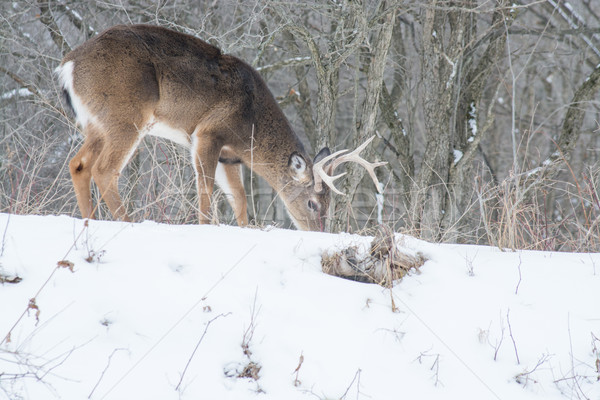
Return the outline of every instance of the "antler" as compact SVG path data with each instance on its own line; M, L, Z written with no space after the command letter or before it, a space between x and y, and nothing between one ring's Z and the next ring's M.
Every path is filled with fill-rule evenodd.
M326 157L313 165L315 191L321 192L323 188L323 183L327 184L336 194L344 194L336 188L333 183L337 179L347 174L345 172L334 176L330 175L340 165L345 162L353 161L364 167L374 182L379 193L381 193L380 185L374 171L375 168L387 164L387 162L380 162L372 163L360 157L359 154L376 136L373 136L349 154L347 149L341 150ZM328 168L329 174L324 169L326 164L332 161Z

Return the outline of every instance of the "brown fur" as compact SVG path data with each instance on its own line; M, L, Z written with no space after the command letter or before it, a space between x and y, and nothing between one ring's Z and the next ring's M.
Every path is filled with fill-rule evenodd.
M159 27L146 25L114 26L64 56L61 66L73 60L73 90L69 95L78 97L93 118L84 128L85 143L69 164L82 217L93 217L89 186L92 176L114 217L129 220L117 191L117 178L143 133L141 129L154 118L172 128L184 132L189 138L198 179L200 223L210 222L210 196L212 192L216 167L219 159L240 160L264 178L278 192L299 229L322 230L329 201L329 190L317 194L313 189L312 163L265 83L257 72L238 58L222 54L219 49L194 37ZM239 225L247 225L246 200L238 165L223 163L229 185L234 193L233 208ZM305 168L298 168L298 156L304 162ZM312 209L318 204L318 212Z

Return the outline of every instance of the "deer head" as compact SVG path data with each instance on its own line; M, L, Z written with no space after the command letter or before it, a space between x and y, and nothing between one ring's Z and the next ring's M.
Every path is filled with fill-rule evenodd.
M85 139L81 148L68 164L79 208L83 218L94 218L90 187L92 177L115 219L130 220L117 190L118 177L143 137L151 134L169 139L190 148L198 193L200 223L211 223L211 196L215 181L226 194L240 226L248 225L246 196L241 176L241 164L245 165L264 178L278 193L297 227L304 230L323 230L330 198L329 188L339 194L332 181L342 176L331 176L338 166L347 161L355 161L364 166L377 184L373 169L383 163L370 164L357 155L371 140L351 152L345 150L331 154L326 147L311 161L259 73L236 57L222 54L219 49L194 37L156 26L116 26L89 40L65 56L57 71L68 106L73 109Z

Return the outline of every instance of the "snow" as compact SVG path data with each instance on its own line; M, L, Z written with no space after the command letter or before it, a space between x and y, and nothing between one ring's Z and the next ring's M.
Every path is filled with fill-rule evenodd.
M453 149L454 162L455 166L462 158L463 156L464 155L462 151L455 149Z
M22 88L18 89L14 89L6 92L0 95L0 99L2 100L6 100L11 99L15 97L28 97L33 95L33 94L29 89L25 88Z
M293 64L299 64L305 62L309 62L313 59L310 57L294 57L282 61L281 63L277 64L272 64L256 67L257 72L258 71L267 70L274 68L278 66L283 66Z
M533 399L600 398L597 366L600 347L600 254L571 254L523 251L511 252L483 246L433 244L398 235L405 248L422 253L428 260L419 271L408 275L392 289L332 277L321 272L320 254L359 244L368 249L371 238L352 235L292 231L271 228L263 230L225 226L178 226L147 222L137 224L103 221L84 221L64 216L23 216L0 214L0 277L21 277L22 281L0 285L0 337L11 336L0 345L0 399L387 399L410 398L443 399ZM251 362L260 367L257 380L237 376ZM38 309L27 309L31 298Z
M384 187L383 183L380 182L378 185L378 193L375 193L376 202L377 206L377 221L380 225L381 224L383 223L384 201L384 197L383 193Z
M446 83L446 89L450 88L451 83L455 77L457 72L457 63L453 61L444 53L442 53L442 54L448 63L452 66L452 70L448 79Z
M468 141L472 142L474 138L474 136L476 136L478 132L477 119L477 110L475 104L472 102L470 106L468 114L469 118L468 119L468 124L471 132L471 136Z
M528 178L534 175L539 173L542 169L542 167L536 167L532 169L528 171L527 171L526 175Z

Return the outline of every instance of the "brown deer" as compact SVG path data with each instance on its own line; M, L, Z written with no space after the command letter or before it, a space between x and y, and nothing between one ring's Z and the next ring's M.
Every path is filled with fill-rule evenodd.
M143 25L114 26L86 42L65 56L57 71L68 106L72 108L85 138L82 147L68 164L79 208L83 218L94 218L90 187L92 177L114 218L126 221L130 220L118 192L118 177L144 135L161 136L188 147L191 152L199 199L199 223L211 223L210 199L215 181L227 194L239 226L248 225L246 196L241 177L241 164L245 164L262 177L279 193L296 227L305 230L323 230L330 198L329 186L333 187L333 180L343 175L331 176L337 166L344 161L360 162L380 187L372 169L385 163L368 163L357 155L368 142L352 153L344 151L331 155L326 147L311 161L270 91L258 72L238 58L224 54L217 48L197 38L157 26Z

